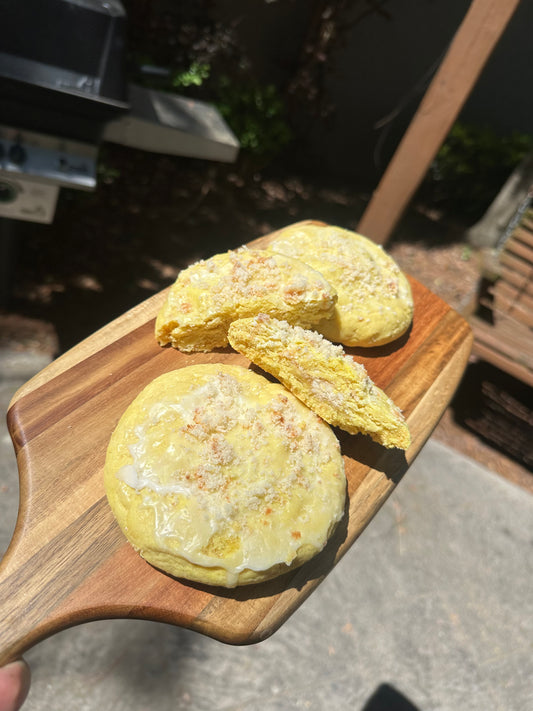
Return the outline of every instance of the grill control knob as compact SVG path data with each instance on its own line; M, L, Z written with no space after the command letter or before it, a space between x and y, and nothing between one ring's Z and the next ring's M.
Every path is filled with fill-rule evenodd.
M13 182L0 179L0 204L8 204L14 202L18 196L19 190L18 186Z
M12 145L9 150L8 154L9 160L13 163L17 165L22 165L27 159L27 155L26 151L23 146L17 143Z

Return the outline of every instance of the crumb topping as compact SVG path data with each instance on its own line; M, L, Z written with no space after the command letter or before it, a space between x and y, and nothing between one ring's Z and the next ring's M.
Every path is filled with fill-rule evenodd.
M321 301L332 299L332 290L322 276L307 267L302 270L290 262L285 256L242 247L222 255L217 255L207 260L200 260L180 273L176 283L185 288L190 287L200 292L199 298L202 309L214 312L227 310L230 305L248 300L256 300L276 294L281 294L282 299L289 305L309 300ZM182 295L177 305L182 314L190 314L192 310L190 300L187 296Z
M343 514L339 507L343 470L338 441L324 421L279 387L268 384L273 390L254 392L230 373L221 371L206 381L193 386L179 401L161 400L149 409L146 419L135 427L129 450L132 461L117 472L117 478L142 495L146 506L155 511L157 542L164 549L179 540L181 554L193 562L209 565L209 557L203 551L214 534L235 535L240 541L238 549L226 560L216 563L234 571L246 567L259 570L279 562L290 562L301 543L287 530L307 531L305 541L321 549L325 543L329 526ZM257 527L257 517L268 518L269 526ZM336 471L336 476L323 476L326 471Z
M383 290L379 293L390 298L397 298L400 294L400 269L392 259L378 246L380 258L376 258L372 252L366 248L363 239L354 246L352 235L346 235L334 229L325 229L321 236L314 234L312 242L303 234L298 233L286 238L282 236L271 245L271 249L286 255L306 261L309 265L322 272L327 279L335 274L336 288L356 290L357 299L375 295L377 289ZM357 258L353 257L356 249Z
M386 394L372 382L364 366L346 354L341 346L333 344L319 333L296 326L261 313L256 317L238 320L231 325L228 334L231 345L238 351L273 375L309 407L329 423L351 432L365 432L386 446L400 446L406 449L410 440L408 429L400 410Z

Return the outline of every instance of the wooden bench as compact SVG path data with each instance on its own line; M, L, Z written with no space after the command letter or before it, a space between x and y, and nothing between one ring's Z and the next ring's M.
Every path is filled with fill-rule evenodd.
M533 186L528 198L510 227L504 235L497 249L496 274L482 277L477 313L470 319L474 335L473 353L527 384L533 387L533 208L532 204Z

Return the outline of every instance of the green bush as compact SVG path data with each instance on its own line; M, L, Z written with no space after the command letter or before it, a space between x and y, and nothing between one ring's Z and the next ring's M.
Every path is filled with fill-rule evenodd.
M198 87L202 86L209 77L211 73L211 69L210 65L205 63L193 62L187 70L177 72L172 78L172 86L178 89L182 89L194 86Z
M489 206L513 170L533 147L533 136L517 132L502 135L489 127L457 122L451 130L434 161L426 181L426 190L429 186L430 199L449 213L471 220L479 219Z
M235 80L223 76L219 83L216 103L220 112L236 135L244 151L263 161L271 159L287 145L291 138L291 133L285 115L285 105L275 86Z

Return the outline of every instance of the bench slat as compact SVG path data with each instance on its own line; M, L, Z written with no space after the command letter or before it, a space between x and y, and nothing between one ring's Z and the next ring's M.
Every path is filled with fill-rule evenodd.
M510 253L520 258L530 265L533 265L533 249L523 242L517 239L513 236L506 242L503 254L504 253Z
M516 240L523 243L533 249L533 226L530 230L523 224L515 229L512 235L511 240Z
M527 211L504 243L498 257L500 269L498 279L479 298L479 304L487 308L492 314L492 324L474 315L471 320L474 336L473 353L532 387L533 384L533 212Z
M533 266L526 261L507 252L502 252L499 258L501 264L529 279L533 279Z
M529 280L526 276L511 269L506 266L502 265L500 275L502 280L506 283L516 288L516 289L533 297L533 281Z
M499 311L507 312L529 327L533 327L533 298L526 293L502 281L498 281L489 291L494 297L494 307Z

